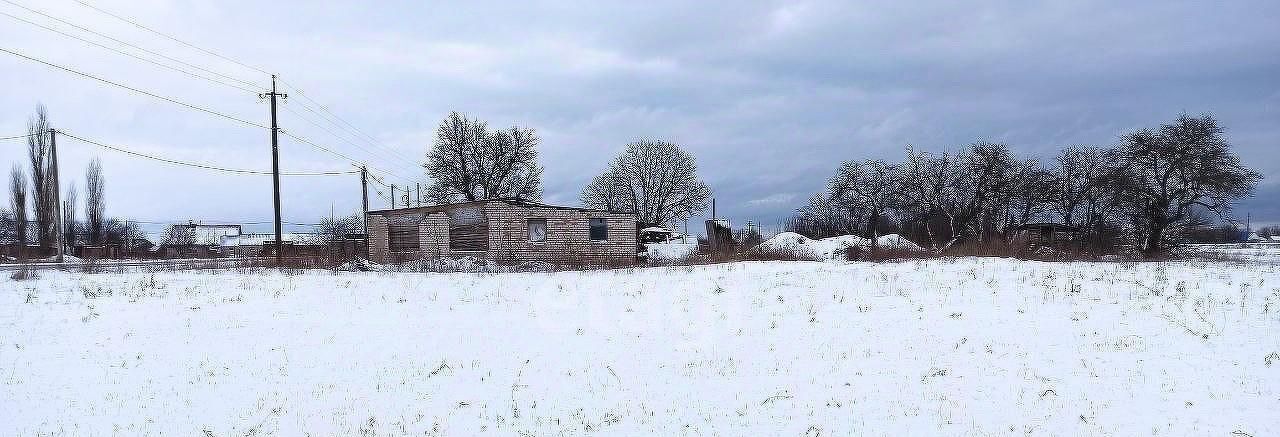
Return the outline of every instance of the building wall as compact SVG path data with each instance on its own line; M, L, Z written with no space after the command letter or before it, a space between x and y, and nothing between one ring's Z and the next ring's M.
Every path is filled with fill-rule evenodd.
M626 265L634 262L636 251L636 223L633 215L535 206L515 205L499 201L481 203L488 222L489 241L488 250L481 252L458 252L449 249L449 219L444 211L426 212L418 210L388 211L367 215L369 254L374 262L396 262L426 258L463 256L468 255L486 258L506 265L528 261L543 261L555 264L590 265ZM419 247L417 251L392 253L388 249L388 230L391 220L418 221ZM529 218L542 218L547 220L547 237L544 243L529 242L527 224ZM608 235L606 241L589 241L589 221L592 217L607 219Z
M514 205L502 202L489 202L485 208L489 221L490 247L487 257L503 263L514 263L528 261L544 261L556 264L592 265L621 265L633 263L636 255L636 224L634 215L529 206ZM527 224L529 218L545 218L547 222L547 232L546 241L542 243L529 242ZM589 218L606 218L608 229L606 241L589 241Z

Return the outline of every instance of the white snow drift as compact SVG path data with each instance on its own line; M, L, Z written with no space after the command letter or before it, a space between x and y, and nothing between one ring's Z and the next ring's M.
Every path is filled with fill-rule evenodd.
M755 250L761 251L778 252L792 254L799 258L817 260L844 260L848 249L853 247L868 248L871 244L869 239L852 235L846 235L826 238L815 240L793 232L783 232L761 243ZM922 251L921 247L897 234L879 236L876 240L880 248L914 251Z
M888 263L751 263L589 272L481 274L328 273L245 275L229 273L101 274L43 273L37 282L0 281L0 435L607 435L1278 435L1280 403L1280 268L1232 263L1055 263L957 259Z

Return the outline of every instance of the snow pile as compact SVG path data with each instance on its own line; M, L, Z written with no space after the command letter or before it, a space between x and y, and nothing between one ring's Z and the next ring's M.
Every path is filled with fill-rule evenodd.
M682 259L697 253L698 247L698 243L685 243L672 242L668 243L650 243L645 245L649 261L672 261Z
M879 237L877 240L879 247L889 249L911 251L917 252L925 250L922 247L898 234L888 234Z
M383 269L381 265L364 258L356 258L335 268L336 271L355 272L360 271L364 272L373 271L379 271Z
M851 235L845 235L814 240L799 234L791 232L782 232L763 242L753 250L763 253L774 253L791 254L800 259L821 260L844 260L850 248L866 249L871 245L870 240L862 237ZM880 236L876 241L881 248L916 251L924 250L919 246L896 233Z
M1141 263L1050 263L995 259L961 258L877 264L751 262L689 267L528 274L256 273L213 272L84 274L50 271L28 282L0 282L0 435L667 435L1211 435L1280 436L1280 316L1279 266L1195 262Z

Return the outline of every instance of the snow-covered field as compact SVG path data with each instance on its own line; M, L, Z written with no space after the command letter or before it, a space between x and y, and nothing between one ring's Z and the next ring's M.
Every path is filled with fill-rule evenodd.
M0 281L0 435L644 435L965 435L1266 436L1280 432L1280 266L1233 263L1046 263L991 259L946 259L895 263L750 263L590 272L483 274L331 273L245 275L233 273L83 274L46 272L35 282Z

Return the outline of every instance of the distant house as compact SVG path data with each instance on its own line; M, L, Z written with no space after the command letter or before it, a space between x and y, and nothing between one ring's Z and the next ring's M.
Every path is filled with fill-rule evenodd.
M220 243L220 252L225 256L241 257L274 256L275 252L275 233L248 233L234 236L223 236ZM325 253L328 248L324 235L316 233L295 232L281 234L281 243L285 256L312 256Z
M186 224L176 224L167 229L164 235L158 236L160 242L158 250L164 257L193 257L200 258L221 256L221 242L223 238L242 235L242 226L237 224L203 224L192 222Z
M636 255L637 239L635 214L545 204L516 199L492 199L433 206L370 211L366 215L369 257L375 262L391 262L442 257L474 256L502 263L541 261L557 264L621 265L634 263Z

